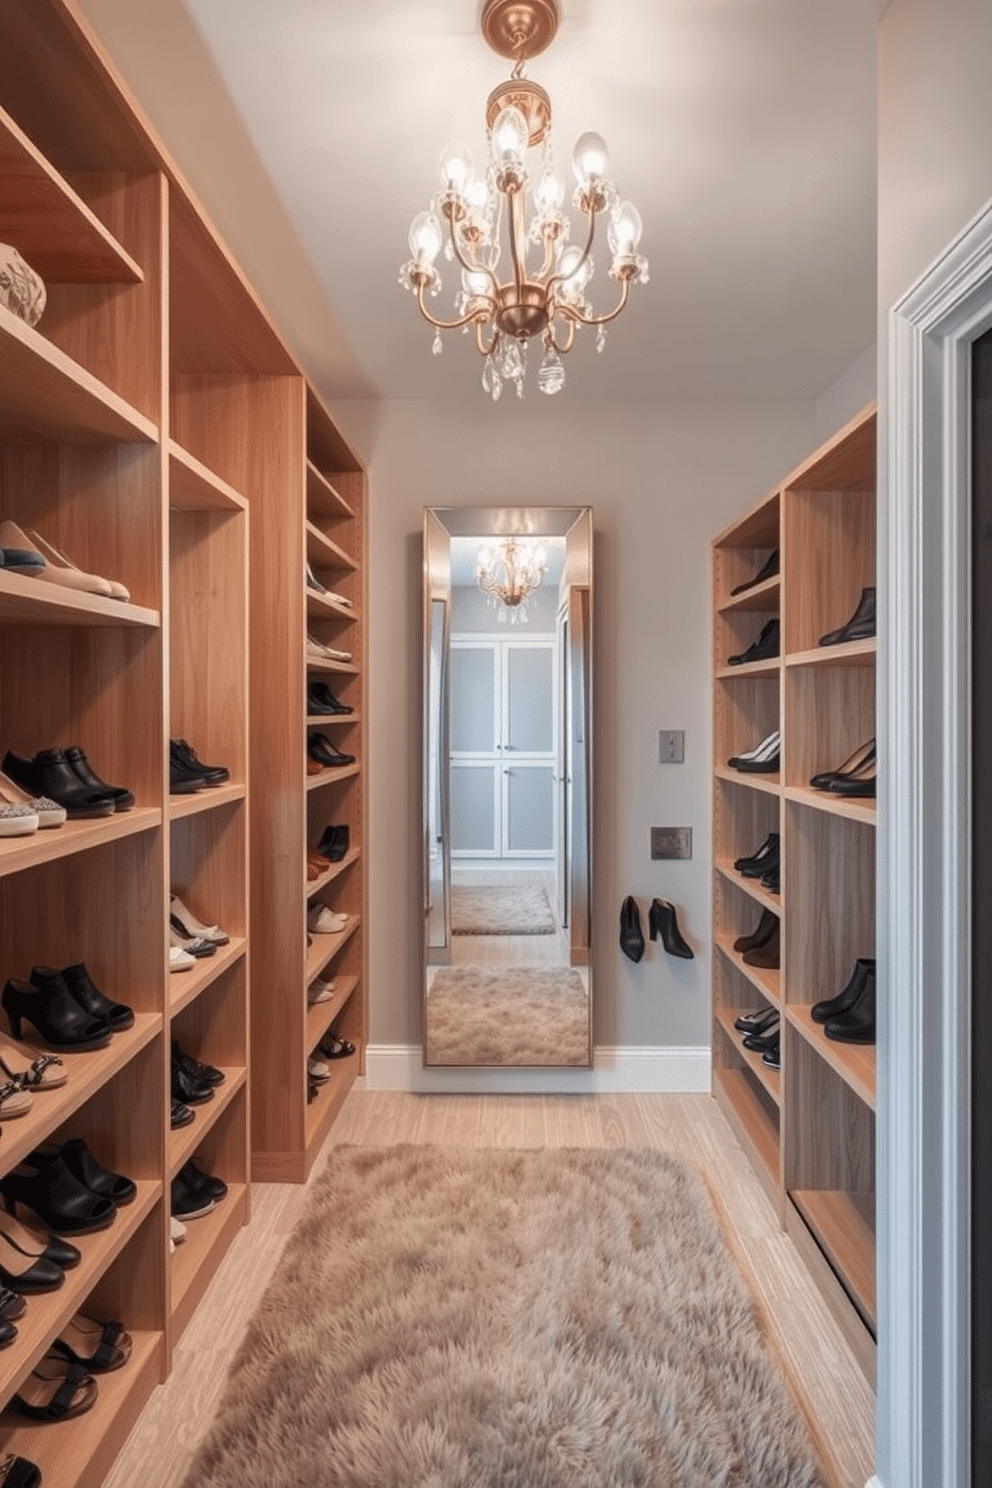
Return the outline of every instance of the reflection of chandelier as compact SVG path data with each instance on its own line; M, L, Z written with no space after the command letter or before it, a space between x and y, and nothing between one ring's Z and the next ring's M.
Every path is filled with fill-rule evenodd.
M484 358L483 387L497 400L504 381L512 381L522 397L528 341L540 336L545 351L537 377L538 388L549 394L559 391L566 378L560 355L571 350L576 330L583 325L597 327L597 350L603 350L605 326L623 311L632 281L648 282L648 264L636 251L641 232L640 216L631 202L619 202L616 186L606 178L607 150L601 136L588 132L578 139L572 161L577 186L572 205L589 220L582 246L568 246L570 220L560 210L565 188L555 171L550 146L551 102L544 89L522 76L523 63L550 44L558 25L556 0L487 0L482 17L483 35L496 52L517 59L511 78L494 89L486 105L490 156L486 172L473 180L471 154L461 146L448 146L439 162L443 189L414 220L409 237L412 258L401 270L400 283L414 292L422 315L436 328L433 351L442 351L441 330L474 326L478 349ZM593 273L591 251L598 214L609 213L608 242L613 255L609 275L620 284L620 302L606 314L594 315L584 295ZM442 283L434 264L444 239L441 217L448 223L447 257L461 266L461 289L456 300L456 319L439 320L426 307L425 294L437 295ZM536 212L528 227L525 218L525 193L531 180ZM528 245L536 245L543 256L537 270L527 268ZM527 172L526 151L543 145L532 178ZM501 238L505 230L509 258L500 276Z
M496 608L499 621L505 621L508 614L512 623L527 623L527 604L543 581L548 565L546 550L541 543L519 542L511 535L493 553L486 547L480 549L476 570L478 586Z

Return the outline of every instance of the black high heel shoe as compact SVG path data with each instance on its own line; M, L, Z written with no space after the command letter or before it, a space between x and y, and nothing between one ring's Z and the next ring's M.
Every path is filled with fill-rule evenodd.
M91 1017L107 1022L114 1033L134 1026L134 1012L130 1007L107 998L95 985L91 979L84 963L78 963L64 968L61 972L55 967L34 966L29 977L34 986L43 986L53 978L61 975L74 999Z
M640 961L643 957L645 946L638 905L633 896L627 896L623 902L620 917L620 928L619 945L624 954L635 963Z
M12 980L6 982L0 1001L7 1016L13 1037L20 1040L22 1019L29 1021L49 1046L58 1051L82 1052L105 1047L111 1037L111 1027L105 1020L91 1017L73 997L62 975L56 975L37 987L29 983Z
M778 916L769 908L764 908L757 926L752 933L737 937L733 943L733 950L741 953L762 946L768 942L778 927Z
M107 1228L116 1216L116 1205L108 1198L98 1195L71 1173L60 1151L53 1153L33 1153L0 1181L0 1189L9 1208L21 1204L38 1216L46 1228L58 1234L83 1234Z
M684 959L694 959L694 952L684 939L679 928L675 907L669 902L655 898L652 901L649 912L650 937L653 942L660 937L664 948L668 954Z

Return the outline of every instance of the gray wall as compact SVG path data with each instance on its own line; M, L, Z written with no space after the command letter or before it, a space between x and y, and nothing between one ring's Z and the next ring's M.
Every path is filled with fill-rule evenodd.
M604 412L568 403L568 392L552 402L534 392L522 403L479 399L459 405L397 402L384 406L371 459L370 567L371 885L371 1043L416 1044L420 1037L420 551L423 505L515 503L592 504L595 518L595 1037L597 1044L635 1046L708 1045L711 964L705 946L710 919L711 711L710 537L785 475L815 445L813 403L647 404ZM620 902L626 893L672 898L697 956L692 962L669 959L654 945L636 967L620 955L615 941ZM695 851L690 863L650 863L650 824L692 825ZM686 763L680 767L657 764L657 730L667 727L686 730Z

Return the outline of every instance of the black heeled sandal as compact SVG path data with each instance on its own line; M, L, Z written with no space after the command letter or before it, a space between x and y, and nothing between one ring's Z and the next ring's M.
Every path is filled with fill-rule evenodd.
M110 1025L103 1019L94 1018L83 1009L75 999L61 975L56 975L40 986L13 980L6 982L0 1001L7 1016L13 1037L20 1040L23 1019L30 1023L50 1047L61 1052L83 1052L105 1047L111 1036Z
M683 937L678 924L675 907L669 902L654 898L649 909L650 938L654 941L660 937L664 948L668 954L684 959L694 959L694 952Z

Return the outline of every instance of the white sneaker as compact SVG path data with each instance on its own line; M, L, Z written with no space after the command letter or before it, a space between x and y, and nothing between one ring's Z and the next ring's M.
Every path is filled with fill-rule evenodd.
M324 650L328 658L337 661L347 663L352 661L353 657L353 653L338 650L325 646Z
M324 1082L330 1078L330 1067L324 1062L313 1057L309 1057L307 1063L308 1076L313 1079L320 1082Z
M333 934L340 933L348 923L348 916L334 913L327 906L317 903L310 907L307 917L307 927L310 932L322 934Z
M197 960L180 947L171 945L169 954L170 960L170 972L174 973L188 970L195 966Z
M308 633L306 637L306 651L308 655L316 657L320 659L330 659L331 654L328 648L322 643Z
M307 992L307 1000L309 1005L313 1005L331 1000L336 983L335 979L325 981L317 977L310 985Z

